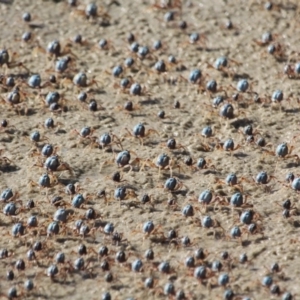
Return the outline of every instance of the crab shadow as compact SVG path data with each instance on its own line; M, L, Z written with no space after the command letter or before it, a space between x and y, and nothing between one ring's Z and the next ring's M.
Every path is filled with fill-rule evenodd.
M53 277L52 282L55 283L65 285L72 285L76 282L73 281L60 279L54 278ZM55 299L62 299L66 296L57 296L56 294ZM47 299L51 299L53 297L48 298L50 297L46 296Z
M141 114L135 113L136 114L131 113L131 116L134 117L147 117L147 114L139 113Z
M122 184L119 186L126 187L124 188L133 190L138 191L138 188L133 185L129 184Z
M9 5L13 4L14 0L0 0L0 3L3 4Z
M287 10L293 11L297 10L298 7L297 4L295 4L291 2L287 2L287 4L282 4L282 9Z
M170 125L175 124L173 125L178 125L180 124L173 122L175 121L162 121L163 124Z
M275 57L275 60L280 63L283 63L288 61L288 57L284 56L285 57Z
M258 244L262 242L263 241L269 240L268 239L268 237L264 236L257 238L254 240L246 240L242 241L242 246L245 247L246 247L252 244Z
M31 24L33 23L29 24L29 27L32 29L41 29L45 27L45 25L43 24Z
M64 185L65 187L69 184L73 184L73 185L77 183L78 181L77 179L63 178L59 178L58 180L60 184Z
M287 162L286 169L295 168L293 167L297 167L300 165L297 163L293 162L289 162L288 164Z
M237 129L240 127L244 127L248 125L253 124L253 121L248 119L249 118L241 118L243 119L238 119L231 122L230 125L234 126L236 130Z
M191 153L187 150L173 150L171 151L172 155L176 156L179 155L188 155Z
M147 106L145 105L155 105L160 104L160 100L156 98L150 99L152 98L148 99L147 99L139 101L139 104Z
M188 175L181 173L173 172L173 176L174 176L181 180L189 179L193 178L189 175ZM168 173L162 173L165 179L166 179L170 178L170 174ZM188 189L187 190L188 192Z
M95 219L94 226L94 227L98 229L99 228L103 228L109 223L108 221L96 220Z
M212 52L216 52L227 49L223 47L213 48L215 47L202 47L200 46L195 49L198 51Z
M0 175L1 173L1 172L6 173L10 173L18 171L22 168L19 167L14 165L7 165L1 166L0 164Z
M292 223L293 227L298 228L300 227L300 221L298 220L293 220Z
M79 239L77 237L73 237L69 235L70 236L56 238L55 241L58 243L63 244L69 241L77 242Z
M111 26L111 24L109 20L102 20L99 22L99 26L102 27L106 28L107 27ZM116 54L115 56L117 56Z
M237 81L241 79L251 79L250 75L246 73L238 73L234 74L234 75L232 79L233 81Z
M172 195L177 195L186 196L189 190L187 188L186 190L182 190L174 191L173 190Z
M59 129L54 132L56 135L62 134L66 134L67 132L67 131L63 129Z
M95 279L98 275L99 274L93 273L83 272L85 273L81 274L81 278L84 280L91 279Z
M166 246L171 246L173 244L178 244L178 242L174 240L170 240L170 239L163 236L152 236L154 237L150 237L150 241L156 244L160 244Z
M283 110L287 113L294 113L292 114L299 113L300 112L300 108L291 108Z
M238 158L242 158L249 157L247 156L249 155L244 152L239 152L238 153L234 153L231 155Z
M207 175L211 174L216 175L220 173L216 170L212 170L214 169L210 170L205 170L203 173L203 175Z
M119 285L114 284L116 285L111 285L110 287L111 289L119 291L125 288L128 288L128 286L123 284L117 284Z
M16 129L12 128L8 128L2 133L6 133L7 135L8 136L4 136L0 141L3 142L8 142L8 143L13 141L14 137L14 135L18 134L18 131Z

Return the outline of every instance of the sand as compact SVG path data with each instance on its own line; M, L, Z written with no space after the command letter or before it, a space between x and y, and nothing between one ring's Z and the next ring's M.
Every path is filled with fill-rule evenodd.
M282 202L289 198L298 207L298 195L285 180L286 173L292 172L297 175L299 165L294 157L282 159L272 155L278 144L286 142L296 155L299 148L298 126L299 98L298 78L290 78L282 72L288 61L293 65L297 60L299 23L297 1L284 1L278 9L266 10L263 1L183 1L181 13L177 8L161 9L152 7L153 1L121 1L110 4L106 0L95 3L110 15L109 21L102 16L88 20L77 11L85 8L87 1L82 0L77 8L71 8L64 2L23 0L1 5L1 47L17 53L14 61L23 62L31 74L40 73L43 85L48 80L55 61L42 51L54 39L59 40L66 53L69 48L76 57L72 66L62 75L58 75L58 84L37 89L28 88L25 83L30 75L20 68L7 69L3 66L0 73L13 74L26 98L19 110L1 102L1 119L8 119L9 127L1 128L0 141L1 156L9 158L10 163L1 162L0 191L9 188L20 195L13 200L19 209L17 216L1 216L1 237L0 248L8 248L9 257L0 260L1 278L1 293L5 296L10 287L17 286L19 298L62 299L101 299L103 292L110 292L112 299L159 299L167 298L163 290L166 283L173 282L176 292L183 289L187 299L223 299L224 289L217 284L219 273L211 270L211 263L216 260L222 261L223 267L220 273L229 273L230 280L227 286L239 297L247 296L253 299L280 298L286 290L296 297L299 293L299 217L296 209L290 212L296 214L288 218L282 218ZM46 142L56 146L61 162L66 162L72 169L72 173L67 171L55 172L59 183L46 190L34 185L46 171L43 167L43 157L39 153ZM138 157L141 163L133 166L132 170L119 168L114 159L121 150L117 144L112 144L112 150L99 148L95 142L104 132L112 132L121 139L123 148L131 152L131 161ZM247 225L240 224L239 212L248 208L233 209L226 203L239 187L254 211L259 233L247 235ZM65 207L70 214L67 222L60 225L60 234L47 237L46 230L57 208L49 201L55 196L61 196ZM173 159L173 174L179 182L176 194L165 191L164 184L170 175L169 170L162 170L160 174L152 162L161 152ZM204 248L206 255L205 259L196 261L196 266L205 265L207 269L207 278L201 282L193 277L194 268L184 266L185 257L192 256L197 248ZM234 119L220 118L219 108L212 108L212 98L226 93L234 108ZM84 217L85 211L91 207L95 209L97 216L95 220L83 220L91 229L90 234L84 238L73 230L74 221ZM25 226L30 215L36 215L39 222L38 234L34 235L34 229L26 227L24 237L13 237L11 231L14 223L22 221ZM43 96L55 89L65 97L61 111L53 113L43 103ZM76 182L86 199L82 208L72 208L69 194L65 195L65 185ZM108 259L114 279L112 283L106 283L100 265L105 258L98 259L97 250L104 245L109 248ZM268 45L261 46L256 43L268 31L273 34L274 44L282 46L284 54L276 58L267 52ZM133 96L117 87L123 77L130 77L143 86L142 96ZM143 61L130 51L127 36L131 31L140 45L149 47L150 53ZM256 131L255 142L261 135L269 145L263 148L248 142L242 132L244 127L250 123ZM239 79L247 79L250 85L249 90L260 96L261 102L254 102L254 93L241 93L238 101L231 101ZM142 141L127 135L139 121L154 131ZM72 78L77 72L86 72L89 84L95 79L98 83L85 88L74 87L71 81L61 77ZM66 264L57 266L60 271L52 280L47 276L47 268L55 262L55 255L62 250L66 256ZM88 268L80 271L74 270L73 263L79 256L77 249L82 242L86 245L89 253L83 257ZM207 189L211 190L218 205L205 209L197 200L200 193ZM122 234L122 242L114 245L109 237L102 230L107 222L114 223L115 231ZM281 291L280 295L273 295L260 283L266 274L270 274ZM179 62L175 65L167 64L165 74L157 74L153 68L156 61L162 59L167 63L169 55L174 55ZM26 254L36 241L42 241L44 250L36 252L37 261L28 262ZM188 82L190 71L197 68L203 72L201 88ZM220 55L230 58L228 68L222 72L210 67ZM113 197L116 186L127 186L128 198L121 203ZM240 183L236 188L221 183L231 171L236 173ZM254 178L262 169L268 173L270 182L265 186L255 184ZM220 91L211 96L204 88L209 79L216 79ZM230 154L217 145L232 137L237 149ZM93 128L92 138L80 138L73 129L80 131L85 125ZM146 236L141 229L147 220L153 220L156 232ZM278 89L283 90L284 100L280 103L271 104L271 94ZM215 227L209 229L199 226L205 214L213 218ZM242 240L230 238L230 229L238 224L242 231ZM161 261L168 261L171 266L170 274L162 274L157 267ZM143 270L139 273L131 272L131 265L137 258L143 261ZM166 140L173 138L184 147L171 151L166 146ZM115 262L115 252L125 250L127 260L123 265ZM37 287L27 294L22 287L26 279L32 279ZM184 217L181 212L186 204L193 204L194 217ZM211 167L203 170L196 169L196 161L203 156ZM204 35L200 43L189 44L189 35L194 32ZM206 139L201 136L202 129L209 124L213 129L213 137ZM155 287L151 290L145 288L143 282L150 275L155 278ZM41 133L41 141L35 144L28 138L35 129ZM119 79L112 76L112 67L122 65L124 70ZM19 272L13 267L18 259L25 259L26 269ZM77 99L79 91L89 91L87 103L80 103ZM137 110L128 113L122 109L125 102L131 100ZM20 39L24 31L32 31L32 42L25 43ZM51 116L58 126L48 130L42 125ZM88 108L89 99L95 99L100 109L92 113ZM69 42L77 34L81 34L86 44L80 45ZM168 10L176 12L174 21L164 22L164 15ZM131 69L124 67L124 60L131 55L136 63ZM121 171L123 182L112 182L111 177L116 170ZM146 261L144 254L151 247L156 255L153 261ZM24 12L31 12L32 18L31 27L21 19ZM102 37L108 40L108 48L100 50L97 44ZM6 272L12 268L16 275L14 281L6 281ZM151 195L153 205L140 203L144 194ZM104 188L109 199L108 204L96 194ZM171 228L176 231L178 237L171 241L166 237ZM30 210L24 208L28 199L33 199L36 207ZM188 235L192 244L183 247L180 239ZM179 20L185 20L189 26L184 31L178 28ZM156 40L161 40L163 47L156 51L151 47ZM270 268L277 261L281 272L271 274ZM220 259L222 251L228 251L230 256L228 262ZM185 159L189 156L193 158L194 164L191 168L185 165ZM223 26L230 17L234 26L230 31ZM3 87L0 97L5 98L11 89ZM157 118L157 112L165 110L166 119ZM246 252L249 262L240 263L239 259ZM174 108L174 101L180 101L181 108ZM168 199L175 199L173 205L168 205Z

